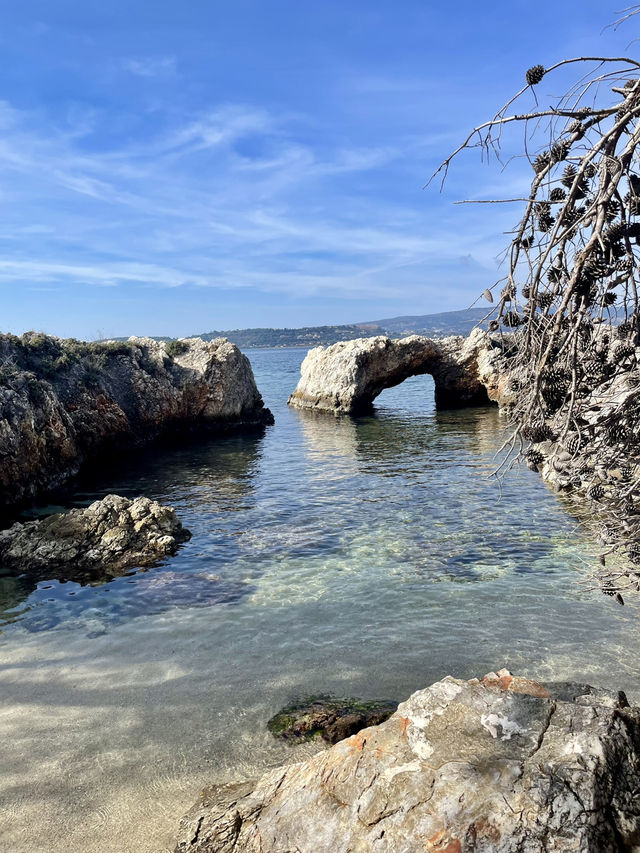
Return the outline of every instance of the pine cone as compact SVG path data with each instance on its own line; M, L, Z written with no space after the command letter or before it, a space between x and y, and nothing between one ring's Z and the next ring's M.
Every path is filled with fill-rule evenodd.
M526 452L526 459L529 464L536 467L544 462L544 458L543 454L536 450L531 449Z
M586 130L581 121L576 119L569 125L568 130L571 134L576 134L578 140L583 137Z
M620 343L615 348L612 355L613 359L616 363L619 363L630 357L635 356L635 347L626 343Z
M610 199L607 205L606 214L606 218L608 222L611 222L617 218L620 212L620 206L618 202L614 199Z
M587 492L587 496L593 500L598 501L605 495L605 491L604 487L600 484L594 484L589 488Z
M502 318L502 323L506 326L511 328L515 328L523 323L523 319L517 312L512 311L506 312Z
M611 423L606 428L604 432L606 442L612 445L616 444L624 438L626 437L627 431L623 424L619 423Z
M550 150L550 155L553 162L560 162L565 159L570 149L570 145L568 141L562 140L553 143Z
M536 173L540 173L546 169L550 165L551 161L551 157L548 151L543 151L535 158L532 164L533 168Z
M511 302L515 298L516 294L516 289L513 283L505 286L501 292L501 299L505 302Z
M621 170L622 166L620 162L617 158L608 155L604 155L600 161L600 169L604 175L615 175Z
M526 73L526 79L527 85L532 86L538 84L543 78L545 73L545 69L543 65L535 65L528 69Z
M576 432L567 439L566 446L566 450L572 455L578 453L581 448L582 441L580 437Z
M536 425L529 425L524 427L522 433L524 439L530 441L534 444L546 441L554 441L557 436L548 424L538 424Z
M621 222L612 225L603 232L603 239L605 243L611 245L622 239L625 235L627 230L625 224Z
M585 275L593 279L599 279L609 275L610 271L609 265L602 257L594 256L587 260L583 268Z
M584 375L590 378L600 378L604 372L603 364L599 361L595 359L590 359L582 362L582 367Z
M555 217L546 212L539 215L537 220L538 228L541 232L545 233L549 231L552 227L555 222Z
M572 187L575 178L577 174L577 168L572 164L568 164L564 169L562 177L561 182L565 187L570 188Z

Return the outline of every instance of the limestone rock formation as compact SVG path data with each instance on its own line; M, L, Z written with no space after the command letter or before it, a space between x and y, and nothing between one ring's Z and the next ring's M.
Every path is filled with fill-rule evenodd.
M210 788L181 822L176 853L435 853L620 853L640 850L640 709L629 709L622 693L616 697L579 685L544 685L514 677L505 670L465 682L449 677L412 695L385 723L362 731L305 761L268 772L258 781Z
M11 335L0 335L0 506L10 507L60 486L77 473L84 464L103 453L144 443L164 434L206 429L231 429L257 426L272 422L271 412L264 408L248 359L234 345L221 338L207 343L197 338L167 343L145 338L131 338L125 343L88 344L30 333L19 338Z
M309 351L301 366L301 379L288 401L291 406L343 413L355 413L367 410L383 389L395 386L410 376L428 373L434 376L436 403L440 408L458 408L501 400L505 392L504 385L496 366L503 353L500 343L478 329L466 338L457 336L436 340L414 335L397 341L381 336L337 343L328 347L318 347Z
M318 695L291 702L269 720L266 726L274 736L289 740L308 740L320 735L327 743L334 744L356 733L363 728L383 722L396 710L398 702L389 701L363 700L351 698L338 698L326 695Z
M145 497L132 500L116 495L109 495L84 509L76 509L39 520L15 524L7 530L0 531L0 564L6 567L37 574L40 569L49 577L61 572L68 579L82 572L99 572L101 576L106 572L114 576L130 567L143 567L151 565L176 551L180 544L191 538L190 532L183 528L173 508L164 506Z

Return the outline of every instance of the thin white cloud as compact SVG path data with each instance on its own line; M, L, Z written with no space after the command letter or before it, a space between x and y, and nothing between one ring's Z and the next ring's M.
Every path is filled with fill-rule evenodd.
M121 67L126 71L137 76L145 78L152 78L175 75L177 68L177 61L175 56L163 56L161 57L146 57L130 58L122 60Z
M308 127L300 131L300 120L239 104L222 105L176 124L167 122L143 145L137 141L95 150L73 126L63 132L0 103L0 193L8 193L10 215L3 225L4 257L0 263L0 282L45 284L73 281L79 285L116 286L131 283L160 287L254 288L294 296L320 293L355 298L418 293L432 277L454 271L462 283L492 280L501 236L490 239L486 218L477 211L442 214L443 202L435 192L428 198L421 191L422 173L403 191L378 190L394 174L406 181L404 159L415 157L423 141L413 136L375 145L316 142ZM458 259L470 252L476 263L464 267Z

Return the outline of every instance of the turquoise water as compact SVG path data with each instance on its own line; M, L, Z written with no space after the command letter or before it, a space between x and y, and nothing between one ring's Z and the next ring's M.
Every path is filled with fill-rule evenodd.
M85 836L74 838L71 817L81 800L100 826L94 849L128 850L117 833L128 830L132 851L168 849L177 818L206 781L251 775L279 761L300 757L300 753L272 742L263 729L268 717L295 695L318 691L397 700L449 673L466 678L501 666L540 679L577 679L621 689L640 699L638 609L634 602L623 608L591 588L592 556L579 527L537 475L522 469L512 472L500 486L491 477L503 424L495 408L436 413L431 377L416 377L380 395L374 415L353 419L287 409L286 398L297 383L302 350L251 351L250 355L259 387L277 422L261 436L222 438L186 448L138 454L73 496L73 505L83 505L109 492L148 496L173 505L194 536L176 556L155 569L89 586L64 578L0 578L3 626L0 638L2 709L0 728L8 768L20 764L21 777L55 778L56 796L44 784L39 807L48 816L48 849L91 851ZM17 799L8 836L14 850L36 850L28 805ZM139 791L148 791L155 808L139 803ZM100 773L93 764L94 756L103 756Z

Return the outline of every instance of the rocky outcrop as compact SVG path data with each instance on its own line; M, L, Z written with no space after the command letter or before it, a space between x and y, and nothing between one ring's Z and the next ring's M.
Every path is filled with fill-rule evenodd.
M176 853L453 853L539 853L545 852L618 853L640 849L640 709L629 709L623 694L611 696L580 685L544 685L514 677L504 670L479 680L463 681L449 677L412 695L384 724L364 730L308 760L266 773L259 781L211 788L181 823Z
M338 698L326 695L319 695L291 702L268 721L267 728L276 737L291 741L300 740L309 740L319 736L328 743L334 744L356 733L363 728L381 723L394 713L398 703L391 701L362 700L351 698Z
M132 338L122 343L88 344L31 333L20 337L0 335L0 507L10 507L63 485L89 461L104 453L145 443L165 434L208 429L221 430L254 427L272 422L271 414L263 405L248 359L232 344L222 338L207 343L197 338L166 343L146 338Z
M147 567L176 552L180 544L191 538L190 532L183 528L173 508L164 506L145 497L132 500L116 495L109 495L88 507L50 516L45 519L16 524L0 533L0 565L33 575L43 572L46 578L61 574L65 579L73 579L95 573L101 577L117 575L131 567Z
M289 404L296 407L329 411L337 413L356 413L368 410L382 390L399 384L410 376L428 373L434 377L436 404L441 408L459 408L476 405L485 405L492 401L501 402L506 392L497 366L504 350L499 340L477 329L467 338L456 336L436 340L415 335L399 340L392 340L382 336L352 340L310 350L302 364L300 381L289 399Z

